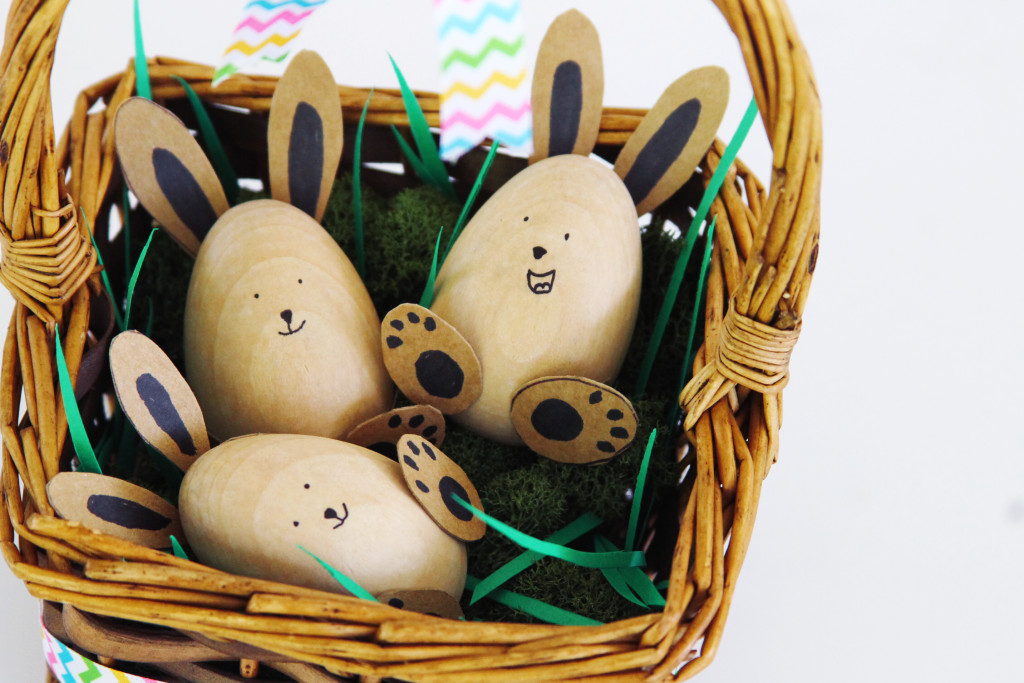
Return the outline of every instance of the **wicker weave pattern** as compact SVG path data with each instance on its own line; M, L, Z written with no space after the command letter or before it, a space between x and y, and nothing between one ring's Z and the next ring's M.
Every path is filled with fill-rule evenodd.
M594 628L442 621L351 598L230 575L115 539L54 517L45 495L45 484L59 469L68 429L55 385L53 323L59 321L71 377L77 378L83 355L97 342L88 335L92 302L101 292L92 254L75 219L79 208L93 225L111 210L110 191L118 182L110 132L115 107L134 91L133 67L80 93L69 128L56 146L50 116L49 76L57 32L67 0L20 0L12 4L0 66L0 234L3 238L3 279L18 301L4 348L0 386L3 504L0 508L0 554L33 595L91 613L162 625L269 650L295 660L317 664L336 675L393 676L419 681L666 680L682 664L681 678L692 676L711 663L721 638L735 586L752 533L762 483L777 455L782 393L762 393L772 381L746 382L730 361L782 383L786 366L778 352L733 354L734 349L750 347L750 335L776 338L793 347L817 257L821 152L820 106L809 61L782 0L715 0L740 43L774 155L770 192L737 160L712 208L718 226L708 282L704 343L695 359L695 379L686 390L688 431L678 451L696 474L680 491L677 514L680 527L674 550L667 604L664 611ZM267 111L275 79L235 77L213 91L211 67L161 58L150 64L155 98L181 97L182 91L172 74L186 79L204 100ZM598 143L621 146L640 120L641 110L605 109ZM377 90L369 104L369 124L405 124L399 93ZM367 92L341 87L347 121L358 116ZM725 146L718 140L701 165L706 183L718 164ZM418 95L431 125L438 125L437 95ZM47 262L24 261L47 239ZM22 268L31 266L50 279L25 278ZM78 246L63 243L69 234L77 236ZM59 168L70 170L67 188ZM89 113L100 99L106 108Z

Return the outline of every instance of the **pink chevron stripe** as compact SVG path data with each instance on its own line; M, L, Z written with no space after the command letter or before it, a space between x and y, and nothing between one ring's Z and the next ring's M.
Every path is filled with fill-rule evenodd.
M516 109L502 103L498 103L479 118L474 118L464 112L457 112L443 122L442 131L447 130L459 124L465 125L477 131L482 131L491 120L500 116L516 121L529 114L531 110L530 100L526 100Z
M254 16L247 17L236 27L235 33L247 27L261 33L275 23L283 20L293 25L297 24L314 12L314 7L298 14L293 13L287 9L283 10L278 14L270 18L265 22L261 22Z

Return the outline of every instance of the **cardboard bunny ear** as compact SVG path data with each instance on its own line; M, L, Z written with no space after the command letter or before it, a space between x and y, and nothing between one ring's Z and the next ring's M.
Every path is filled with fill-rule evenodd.
M327 65L319 55L311 51L302 51L296 55L277 85L271 104L268 134L269 173L273 198L293 205L320 221L325 210L341 156L343 143L343 129L340 99L335 81Z
M46 487L47 496L54 509L62 518L79 522L88 527L145 546L159 549L171 547L170 534L181 538L183 534L177 509L155 493L123 480L103 475L83 472L62 472L49 481Z
M147 210L187 252L195 256L204 237L220 215L228 210L229 205L214 169L198 144L181 121L171 112L146 99L135 97L123 103L117 111L114 130L116 147L125 179L132 191Z
M185 472L196 459L210 448L205 422L196 398L184 379L164 352L146 336L134 331L126 331L115 337L110 346L110 364L116 393L123 410L143 439Z
M604 84L601 48L596 28L583 14L575 10L571 10L556 18L545 35L538 55L532 90L534 152L530 163L549 157L564 154L589 155L595 145L600 127Z
M691 71L671 84L644 118L618 156L614 170L622 178L636 205L638 216L647 213L662 203L686 182L714 139L728 102L729 84L727 72L719 67L710 66Z

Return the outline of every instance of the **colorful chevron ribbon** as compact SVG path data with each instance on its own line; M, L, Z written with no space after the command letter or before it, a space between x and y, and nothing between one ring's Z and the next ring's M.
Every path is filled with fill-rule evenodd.
M49 633L45 627L41 627L44 653L49 667L57 681L61 683L163 683L157 680L123 673L98 664L80 655L66 646Z
M221 65L217 68L213 82L214 86L245 67L260 60L280 62L291 53L288 45L300 32L304 24L316 9L326 4L328 0L251 0L244 6L242 19L232 34L232 43L225 52Z
M513 153L527 155L532 151L532 121L521 0L434 0L434 13L441 58L440 103L441 128L440 151L444 160L453 161L488 137L499 141Z

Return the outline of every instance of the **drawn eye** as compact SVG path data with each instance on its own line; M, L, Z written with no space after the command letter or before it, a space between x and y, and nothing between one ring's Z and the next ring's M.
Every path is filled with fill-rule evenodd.
M306 483L304 486L305 489L310 489L310 484Z
M297 521L293 521L293 525L294 527L298 527L299 526L299 522Z
M254 296L255 299L258 299L259 297L259 293L255 293Z
M527 216L525 217L524 217L523 221L525 222L529 220L529 217Z
M303 281L300 277L300 279L298 279L298 283L301 284L303 283Z
M564 236L564 240L567 241L568 241L570 235L568 234L570 233L566 233Z

